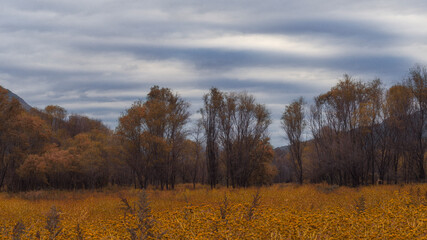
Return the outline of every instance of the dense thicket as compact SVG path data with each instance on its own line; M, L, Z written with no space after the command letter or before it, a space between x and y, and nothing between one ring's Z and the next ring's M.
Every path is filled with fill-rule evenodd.
M47 188L69 189L84 188L97 188L113 185L124 185L145 188L150 185L162 189L173 189L177 183L209 184L212 188L219 184L229 187L243 187L280 182L326 182L333 184L356 186L363 184L413 182L425 182L426 154L427 72L425 68L417 66L409 70L408 78L386 90L379 79L366 82L358 81L347 75L328 91L317 96L311 104L305 104L301 97L290 104L284 109L281 121L289 145L273 150L267 130L271 122L269 111L251 95L245 92L223 92L213 87L203 98L203 106L200 110L200 120L190 121L189 103L169 89L154 86L143 100L137 101L121 115L117 129L113 132L100 121L76 114L69 115L65 109L51 104L44 109L24 110L18 100L10 97L7 90L0 87L0 190L17 191Z
M99 121L84 116L76 115L68 116L66 110L58 106L50 105L43 110L33 109L27 111L22 108L18 100L9 97L7 90L0 88L0 189L11 191L18 191L45 188L69 189L76 188L94 188L103 187L109 184L127 184L131 183L130 171L127 166L122 163L120 157L120 147L112 131L105 126Z

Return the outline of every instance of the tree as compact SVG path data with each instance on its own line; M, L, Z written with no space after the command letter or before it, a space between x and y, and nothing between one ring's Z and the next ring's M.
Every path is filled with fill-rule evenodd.
M419 66L416 66L410 69L409 76L406 83L411 91L414 98L413 102L415 107L413 115L414 119L411 122L411 128L415 136L415 163L418 170L417 177L419 181L425 181L426 176L424 166L424 158L426 147L426 143L424 134L427 128L426 126L427 116L427 68Z
M381 143L382 146L381 157L378 164L379 177L380 181L384 181L386 171L389 165L394 168L394 183L398 183L399 165L408 166L408 160L407 156L408 144L410 141L410 135L409 122L411 121L412 103L411 89L403 85L398 84L389 88L385 96L385 101L383 104L384 120L382 129L384 130L380 136L382 140ZM399 160L403 160L403 164L399 164Z
M205 165L202 146L201 147L200 139L195 138L194 140L188 140L190 139L185 140L182 155L182 161L180 165L180 172L183 184L184 183L192 182L194 190L197 182L203 182L204 173L205 169Z
M299 183L302 184L303 182L303 166L302 159L304 144L303 145L302 135L306 126L305 116L304 109L304 101L302 97L294 101L286 107L281 119L282 127L284 130L290 143L290 159L295 170L296 175Z
M203 147L203 131L202 121L197 121L192 132L193 141L189 140L186 141L186 145L187 153L188 153L187 158L189 160L188 168L183 169L183 176L188 174L186 169L190 169L191 174L191 179L193 184L193 188L195 188L196 183L199 177L199 181L203 183L206 169L205 161L205 157Z
M233 181L239 186L246 187L252 184L261 184L266 181L263 178L262 182L253 181L254 172L272 172L262 168L268 168L272 167L271 163L274 156L273 152L268 149L272 146L269 146L268 127L271 124L270 113L264 105L256 103L253 96L244 92L237 95L236 119L234 129L235 127L236 135L233 145L234 145L233 155L236 158L233 171L235 180Z
M268 128L271 122L269 112L264 105L256 103L254 97L245 92L239 93L222 93L217 88L212 88L209 94L204 95L204 108L200 111L202 115L201 121L205 131L207 167L210 185L213 189L223 175L227 187L231 185L232 187L241 186L246 187L252 184L259 184L271 182L273 173L275 173L274 168L271 162L274 156L271 146L269 145Z
M7 94L7 90L0 87L0 171L0 188L6 185L7 189L13 191L19 190L23 187L21 183L20 178L16 171L22 163L28 154L35 154L41 152L44 148L44 146L50 137L51 133L47 126L39 117L31 115L22 108L18 100L14 98L10 99Z
M370 100L366 85L360 81L355 81L349 75L344 75L344 79L339 81L330 91L315 98L315 104L312 108L311 127L315 143L315 147L318 157L318 164L321 169L319 172L323 172L322 178L332 183L344 184L359 185L367 180L367 173L369 169L368 158L366 154L367 141L365 124L372 121L367 120L362 113L366 110L371 109L372 104L368 104Z
M17 125L17 121L19 114L23 111L19 103L16 99L10 100L7 94L7 90L0 87L0 148L0 188L2 187L7 174L13 163L14 157L15 148L19 146L19 142L17 138L16 141L14 136L18 135L19 126Z
M149 180L156 184L160 184L162 190L164 186L174 188L176 180L177 168L177 163L180 157L186 133L184 127L188 120L189 114L188 110L189 104L176 94L173 94L170 89L153 86L148 94L146 102L138 101L119 118L119 125L116 132L121 138L125 147L128 163L135 173L141 187L146 188Z
M47 148L43 154L32 154L27 157L22 165L18 168L18 174L25 180L26 189L35 189L39 187L66 188L70 188L73 178L69 175L73 175L81 169L78 163L71 153L67 150L63 150L54 145Z
M61 128L64 123L65 119L67 116L67 111L63 108L59 106L55 105L49 105L45 107L45 112L48 116L48 120L50 125L51 125L53 131L56 131Z
M68 117L68 121L66 122L65 127L70 137L73 137L81 133L89 132L93 130L98 130L104 132L110 132L110 130L99 120L90 119L89 117L76 114L73 114Z
M173 189L175 185L178 165L178 161L181 157L184 141L187 134L184 128L189 119L189 111L188 113L189 104L176 94L173 94L169 88L161 88L155 86L152 87L145 103L146 109L145 120L147 132L146 137L147 142L150 146L150 156L159 162L159 164L154 163L154 165L160 165L156 172L160 180L161 189L165 183L166 188L170 187Z
M365 152L367 157L368 165L366 169L371 171L371 184L375 184L375 165L377 161L377 157L378 147L380 145L381 135L384 135L383 128L378 125L384 120L380 118L383 116L382 108L383 98L384 93L382 87L382 83L380 79L376 79L365 84L365 90L366 100L360 105L359 109L360 123L361 133L365 147ZM382 168L387 167L383 165Z
M131 108L127 109L125 114L122 115L119 119L119 124L116 130L116 134L120 137L123 147L126 161L130 168L132 169L141 188L145 187L148 180L147 161L146 157L144 156L146 149L143 149L143 126L144 122L145 108L141 101L136 101Z
M211 188L214 188L218 182L218 169L219 155L218 136L219 132L218 130L219 114L221 110L222 97L222 93L216 88L211 88L210 92L203 97L204 107L200 111L202 116L201 120L205 131L206 143L206 155L208 176L208 180Z
M270 138L264 138L258 142L255 146L255 148L252 152L251 157L254 163L254 167L250 177L249 184L261 186L262 185L268 185L272 184L274 178L277 174L278 170L272 163L275 154L273 148L269 142Z
M94 130L85 133L81 133L72 138L68 139L66 149L73 155L73 160L76 164L72 167L70 167L70 176L71 180L70 182L73 188L75 188L80 185L83 188L99 188L107 185L112 171L112 164L111 143L109 140L112 136L99 130ZM73 167L76 169L71 171Z
M221 110L219 114L219 137L223 151L223 158L225 162L226 172L226 184L228 188L231 183L232 187L236 187L235 178L235 157L233 154L233 142L236 136L236 117L238 100L238 96L234 92L229 94L223 94L223 98L221 104Z

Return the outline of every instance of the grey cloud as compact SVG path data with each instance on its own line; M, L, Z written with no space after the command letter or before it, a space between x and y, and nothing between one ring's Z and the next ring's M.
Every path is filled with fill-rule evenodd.
M316 19L306 19L302 20L298 19L294 20L288 20L277 22L271 22L267 25L265 24L248 26L247 31L252 32L268 33L281 34L298 35L310 37L317 37L330 39L332 41L344 41L372 46L384 46L396 42L399 37L394 34L388 32L384 29L382 29L380 24L373 22L369 22L365 20L320 18Z
M246 80L226 79L217 79L209 81L198 82L196 86L201 89L208 89L212 87L217 87L224 90L229 91L248 91L249 93L255 90L260 92L264 92L270 94L303 94L309 92L315 94L316 90L302 83L292 82L293 83L270 82L263 81L262 79L250 79Z
M270 128L274 146L284 145L278 125L282 107L301 94L308 100L326 90L345 72L366 81L378 76L388 84L400 81L414 63L427 64L427 59L421 52L427 50L425 39L427 35L426 1L416 0L402 2L397 0L377 1L287 1L277 0L265 1L251 0L225 1L189 1L125 0L121 1L105 0L82 1L24 0L4 0L0 20L0 83L18 94L31 104L40 107L50 104L72 106L70 112L87 114L103 120L113 129L117 123L117 118L125 109L125 105L143 97L154 84L175 90L191 103L193 113L201 106L201 95L214 85L224 91L236 91L245 90L256 95L259 102L272 106L274 125ZM266 37L271 42L259 43L264 39L256 39L239 49L240 42L232 42L237 46L227 47L224 42L204 45L195 40L208 40L216 37L249 35ZM238 69L261 69L268 73L269 69L296 69L305 73L300 76L277 72L282 75L272 77L266 74L243 75ZM280 51L274 51L275 37L291 37L294 41L289 46L285 44ZM315 69L327 72L318 82ZM326 51L316 51L330 48L336 52L322 54ZM197 90L190 96L185 95L190 90ZM323 83L325 77L334 78ZM301 51L294 51L295 44ZM256 48L258 44L265 44L260 48Z
M344 54L343 56L320 58L314 58L292 54L268 53L256 51L230 50L224 49L202 48L182 48L170 47L146 46L96 45L79 46L90 51L112 51L127 52L139 58L155 60L176 59L187 61L196 66L199 70L220 71L225 71L237 67L248 66L252 67L261 66L292 67L321 68L335 69L345 73L349 73L357 75L357 73L371 74L375 77L385 77L392 81L396 81L400 79L402 74L414 63L414 60L405 56L400 56L380 54L373 54L368 56ZM258 82L258 86L261 87Z

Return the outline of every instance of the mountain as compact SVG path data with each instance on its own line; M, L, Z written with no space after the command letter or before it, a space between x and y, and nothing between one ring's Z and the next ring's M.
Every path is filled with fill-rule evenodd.
M287 145L285 146L281 146L274 149L276 151L281 151L285 152L289 151L289 147L291 146Z
M7 89L6 90L8 91L8 95L10 99L14 98L18 100L21 104L23 108L27 111L31 110L33 108L28 104L20 97L11 91Z

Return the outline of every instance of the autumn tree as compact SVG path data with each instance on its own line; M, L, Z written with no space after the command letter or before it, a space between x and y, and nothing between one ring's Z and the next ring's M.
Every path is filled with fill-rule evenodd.
M40 154L32 154L28 156L18 170L19 175L25 182L26 189L36 189L42 187L48 187L58 189L65 189L73 186L72 182L73 178L69 174L73 175L81 169L77 161L69 151L61 149L54 145L48 147L44 153Z
M49 105L44 110L32 109L26 111L20 105L19 101L9 97L6 90L0 87L0 188L4 187L8 190L15 191L37 189L46 187L53 188L85 188L102 187L111 182L112 173L116 173L115 169L123 169L118 161L111 159L117 154L112 154L112 140L111 131L99 121L82 116L76 117L83 120L85 128L76 129L75 134L70 134L66 110L56 105Z
M14 154L19 146L19 140L14 137L18 135L19 127L17 124L18 117L22 110L19 103L16 99L9 100L9 98L7 94L7 90L0 87L0 148L0 188L2 187L7 174L9 170L12 166L15 157Z
M143 145L143 136L144 128L143 128L145 112L145 108L143 105L142 101L136 101L119 119L119 124L116 130L117 135L120 137L124 150L124 157L127 163L133 171L135 175L140 187L146 187L148 180L148 160L146 156L147 149L143 148L146 145Z
M266 169L259 169L262 168L271 168L271 162L274 156L270 149L268 131L268 126L271 124L270 113L265 106L256 102L254 97L245 92L242 93L238 94L237 101L236 121L235 125L236 133L233 154L236 158L233 171L234 182L239 186L246 187L252 184L259 184L261 183L252 181L255 173L260 171L271 172ZM265 162L262 164L259 162Z
M0 147L0 188L2 187L7 174L9 170L12 166L14 158L14 151L18 146L18 141L15 140L14 136L16 136L18 130L17 121L18 116L22 110L17 100L10 101L7 95L7 89L0 88ZM16 132L16 134L13 133Z
M219 116L221 109L222 97L222 93L216 88L211 88L209 93L203 96L204 107L200 111L202 116L201 120L205 131L206 145L206 155L208 176L208 180L211 188L214 188L218 182L219 176L218 172L219 158L219 148L218 141L219 127L218 129L219 121Z
M221 109L219 113L219 138L223 151L223 157L225 164L226 171L225 175L227 188L231 184L234 188L236 185L235 180L236 160L236 156L233 152L235 145L233 146L236 136L236 125L238 108L238 95L234 93L230 93L228 94L223 94L223 98L221 102Z
M378 125L384 121L383 108L382 108L384 92L382 88L382 83L380 79L376 79L372 81L365 84L364 94L365 96L364 102L360 104L359 109L359 129L361 138L361 143L365 147L361 147L363 148L365 153L367 164L366 170L369 171L370 168L370 173L367 172L366 175L371 175L371 184L375 184L375 178L377 158L380 144L380 136L385 134L382 128Z
M369 100L369 94L367 94L367 85L359 81L355 81L349 75L344 75L344 79L339 81L330 91L315 98L315 104L312 109L311 126L319 161L318 164L322 167L327 179L332 182L342 184L347 184L351 181L351 185L356 186L366 181L369 165L366 160L365 150L366 144L363 131L362 130L364 122L361 112L361 106L365 105Z
M47 115L49 124L50 124L53 130L53 131L57 131L58 129L62 128L63 125L67 116L67 111L63 108L57 105L49 105L45 107L44 111Z
M178 160L183 149L183 144L187 134L184 128L189 119L189 111L188 113L189 104L176 94L173 94L169 88L160 88L155 85L147 96L147 100L145 104L146 110L145 120L147 129L148 137L147 141L150 145L150 152L160 161L164 161L164 164L160 163L157 173L160 178L160 182L161 188L165 184L166 188L174 188L176 181Z
M99 130L94 130L85 133L81 133L68 140L66 144L66 148L73 157L73 165L69 167L70 182L74 188L79 187L86 189L89 188L99 188L107 185L113 171L112 147L111 136L108 132L104 132Z
M412 101L412 94L410 89L406 86L398 84L389 88L386 93L385 100L383 104L384 118L383 126L384 132L380 136L382 140L381 143L381 156L378 162L379 180L384 181L389 165L393 170L393 175L394 183L397 183L399 178L399 173L402 169L406 178L406 173L410 163L408 156L408 146L412 144L410 134L411 130L409 124L412 118L411 115L413 106Z
M43 148L49 138L51 133L46 125L39 117L31 115L24 110L17 99L10 99L7 94L7 90L0 87L0 171L0 188L6 184L8 190L16 191L22 189L22 183L20 178L16 171L28 154L32 154L39 153Z
M192 133L191 134L192 140L186 140L185 145L184 151L186 154L185 158L185 162L183 165L182 172L183 180L187 176L191 177L191 181L193 184L193 188L195 188L196 183L199 182L203 183L205 177L206 171L205 156L203 146L203 127L201 121L196 121L193 127Z
M17 172L20 178L21 185L20 190L26 190L35 189L48 187L49 188L74 189L79 188L98 188L103 187L110 183L114 183L114 179L113 175L118 175L117 170L126 171L122 166L123 164L115 159L118 155L114 153L112 133L108 128L101 124L99 128L94 128L71 137L67 132L68 122L65 120L59 129L54 132L55 136L58 132L63 132L64 139L61 139L59 145L56 138L45 137L45 139L38 139L42 130L49 133L52 129L50 124L46 125L46 118L44 121L38 117L40 113L35 111L35 115L28 115L29 126L36 125L37 131L32 131L22 128L21 131L26 132L26 135L31 137L31 148L36 148L39 150L28 152L29 156L22 156L22 164L18 167ZM89 122L99 123L97 121L81 116ZM127 178L123 177L126 181L118 181L122 183L128 183Z
M201 110L202 116L201 120L205 130L206 147L206 151L209 180L212 188L223 176L226 185L234 187L239 186L247 187L252 184L259 184L271 182L274 171L274 167L270 164L274 155L270 144L267 129L271 122L269 112L264 105L256 103L254 97L245 92L239 93L224 93L213 87L210 93L204 96L204 108Z
M408 77L404 83L392 86L385 94L379 79L364 83L354 80L347 75L334 87L330 91L315 98L315 103L312 107L310 122L317 159L313 162L318 168L316 180L326 180L331 183L356 185L363 184L388 181L392 177L395 184L401 178L405 181L425 181L425 164L426 100L427 71L421 67L417 66L411 69Z
M414 135L414 154L415 164L417 168L417 179L420 181L425 181L426 176L425 172L424 163L424 158L426 147L425 133L427 128L426 126L427 114L427 68L419 66L416 66L410 69L409 76L406 83L412 93L414 106L413 119L411 122L411 128Z
M99 120L97 120L89 118L89 117L77 114L73 114L68 117L68 118L65 124L65 128L67 131L70 137L73 137L81 133L89 132L93 130L98 130L103 132L107 132L110 130Z
M182 160L179 169L181 177L183 183L192 183L194 189L196 187L196 183L203 183L204 179L205 172L206 166L205 168L204 151L198 139L191 140L187 139L184 143L184 147L182 153Z
M252 151L251 158L253 162L253 166L252 170L248 184L243 186L253 185L257 185L259 186L264 185L268 185L272 184L275 176L277 175L278 171L276 167L272 162L275 154L273 148L270 143L270 138L262 138L256 143L255 147Z
M304 144L302 137L302 135L306 126L305 116L304 109L304 101L302 97L297 100L293 101L290 105L286 106L284 113L282 114L281 123L284 130L289 141L290 145L290 159L294 168L298 181L301 185L303 182L303 166L302 159Z
M150 180L155 184L159 184L161 188L174 188L176 182L177 168L177 163L181 153L183 144L186 134L184 127L188 119L189 115L188 110L189 104L177 95L172 93L170 89L154 86L148 94L145 102L139 101L135 102L131 108L127 110L119 120L119 125L117 129L117 134L122 138L126 151L128 164L132 168L136 175L140 186L145 188Z

